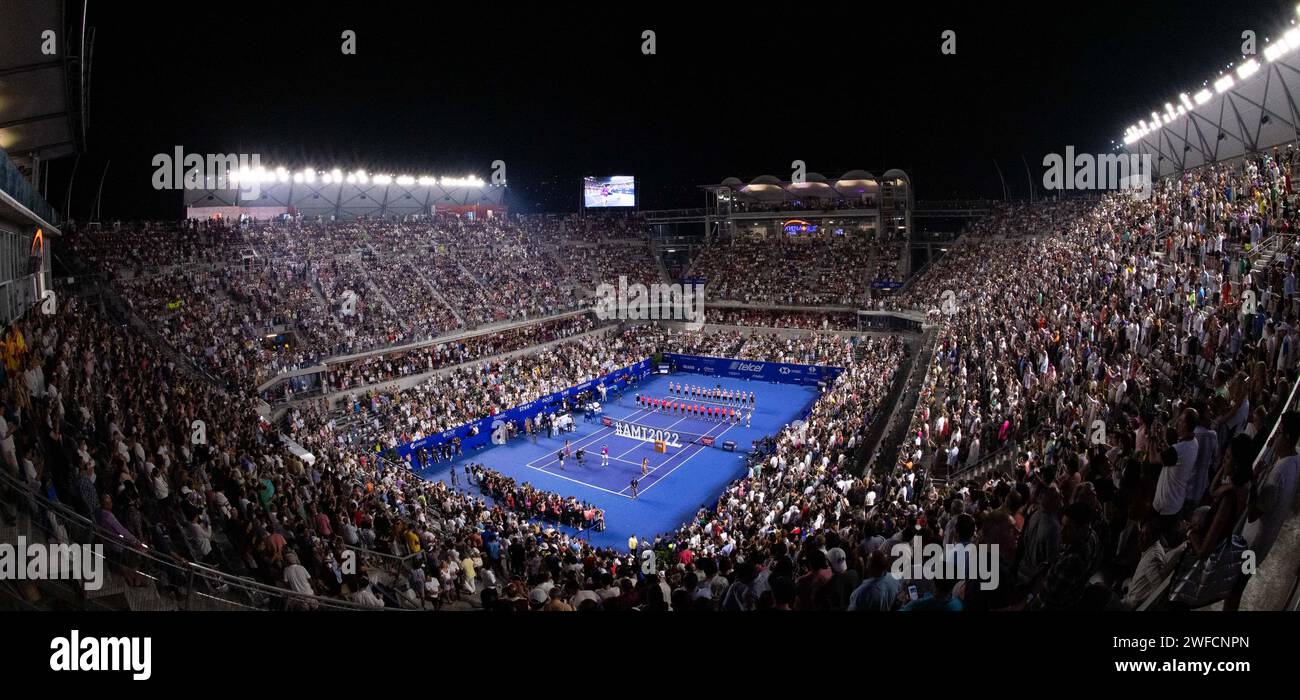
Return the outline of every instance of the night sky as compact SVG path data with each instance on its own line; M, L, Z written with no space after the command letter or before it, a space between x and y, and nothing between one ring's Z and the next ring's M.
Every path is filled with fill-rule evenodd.
M1055 3L1019 7L967 2L950 8L919 3L807 3L543 3L521 10L502 3L170 3L90 1L90 25L95 27L89 141L71 196L73 218L86 219L104 166L111 159L103 195L102 218L176 218L182 214L180 193L151 190L152 156L182 146L187 152L258 153L267 165L364 168L372 172L488 176L493 159L506 161L513 205L520 211L574 211L582 174L636 174L642 208L697 207L704 201L695 185L768 174L788 179L794 158L832 179L847 169L903 168L911 174L918 199L1001 196L995 158L1015 198L1029 192L1023 157L1040 185L1043 155L1073 144L1079 151L1107 151L1127 126L1183 91L1193 92L1218 68L1240 56L1242 30L1254 29L1262 42L1295 13L1287 2ZM72 160L53 169L49 199L61 208ZM956 55L940 55L941 31L956 30ZM643 29L657 32L657 55L641 54ZM344 29L357 31L357 55L340 52Z

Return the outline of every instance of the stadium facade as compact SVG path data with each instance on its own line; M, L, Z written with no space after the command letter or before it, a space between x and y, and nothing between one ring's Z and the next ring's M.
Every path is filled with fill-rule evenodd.
M42 195L42 183L48 186L48 162L81 152L86 145L87 93L90 48L93 44L93 30L84 25L85 4L57 2L8 3L3 10L3 23L13 36L58 37L53 54L42 50L42 42L0 42L0 321L6 324L27 314L51 286L50 254L53 242L61 233L60 216Z
M746 236L825 234L833 236L856 235L871 238L882 236L907 239L912 232L912 213L915 206L911 179L903 170L889 169L879 177L866 170L855 169L833 179L816 172L808 173L800 180L782 180L770 175L759 176L746 182L736 177L727 177L719 183L698 186L705 194L705 206L701 209L646 211L646 221L657 256L671 267L684 267L701 247L713 242L728 242Z
M701 186L707 195L706 210L725 231L733 227L788 231L791 226L816 226L844 233L855 230L867 233L905 234L909 227L913 198L910 178L903 170L891 169L878 177L865 170L851 170L832 180L819 173L807 173L800 181L784 181L769 175L762 176L745 183L738 178L728 177L718 184Z

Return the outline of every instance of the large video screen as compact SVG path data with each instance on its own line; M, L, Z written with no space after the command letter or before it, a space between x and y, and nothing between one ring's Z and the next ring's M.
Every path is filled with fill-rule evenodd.
M584 207L589 208L616 207L636 207L635 180L634 176L610 176L608 177L584 177L583 189L584 193Z

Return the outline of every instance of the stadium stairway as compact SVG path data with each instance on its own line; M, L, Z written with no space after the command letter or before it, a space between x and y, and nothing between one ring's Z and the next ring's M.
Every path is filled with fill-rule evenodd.
M481 289L485 291L489 291L482 281L479 276L470 271L458 258L455 262L463 277L473 280L476 285Z
M420 279L430 291L433 296L439 303L450 311L456 319L461 328L467 327L466 322L460 311L450 304L430 278L426 274L420 265L411 265L410 267L415 270Z
M134 311L126 302L108 277L88 288L83 288L76 296L82 297L83 301L104 311L106 315L138 330L142 335L151 339L156 347L182 372L191 376L204 378L217 385L215 378L205 371L190 357L176 349L172 344L164 339L154 326ZM89 269L88 265L69 248L62 251L66 257L63 262L72 269ZM123 278L132 278L136 275L123 275Z
M328 312L331 308L327 297L320 286L319 282L312 273L314 272L314 266L311 266L308 272L308 276L309 282L308 287L319 304L321 308Z
M399 322L405 330L410 330L406 315L399 312L387 297L379 286L375 284L371 278L367 275L366 280L366 287L373 292L375 296L384 307L397 318Z
M661 255L652 250L651 253L655 261L661 281L665 283L670 283L674 281L665 264Z
M897 462L899 451L909 444L911 423L917 409L920 393L926 381L926 375L933 357L934 347L938 335L936 329L929 329L912 348L910 363L906 369L907 376L894 400L891 412L883 430L868 454L878 456L879 464L886 465L890 468Z
M928 423L929 438L922 446L922 455L919 464L932 466L933 480L942 483L946 483L950 476L946 463L936 464L937 456L946 452L946 445L942 442L939 436L933 433L934 422L937 417L937 411L946 405L948 396L945 389L938 387L930 398L930 402L933 407ZM951 369L943 362L935 366L935 372L947 372ZM934 351L932 347L930 361L934 361ZM909 434L909 440L913 437ZM962 468L959 463L958 469Z

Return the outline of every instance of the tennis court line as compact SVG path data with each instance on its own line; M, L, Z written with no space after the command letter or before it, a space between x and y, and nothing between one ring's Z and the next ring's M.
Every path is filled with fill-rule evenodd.
M643 479L650 477L656 471L687 452L692 447L696 447L697 451L691 454L687 459L694 456L705 449L704 446L698 443L690 443L677 453L668 457L654 467L648 470L644 476L638 477L638 482ZM630 485L619 492L621 494L631 489ZM639 489L638 494L649 489L648 485L645 490ZM654 481L655 484L664 477L660 477ZM671 469L670 471L663 476L671 475ZM654 486L653 482L650 486Z
M685 459L643 490L639 490L638 495L643 494L665 479L695 456L704 450L704 446L700 446L700 450ZM718 440L727 432L732 429L736 425L731 425L726 428L713 439ZM666 459L660 466L667 463Z
M631 499L625 492L630 489L630 485L618 492L550 471L544 467L549 465L551 460L555 459L553 455L547 455L533 460L525 464L526 467L582 485L597 489L601 491ZM642 478L647 477L683 453L693 445L699 448L683 460L682 464L700 453L704 448L703 444L691 443L677 454L669 457L648 471ZM610 459L640 467L640 462L622 459L626 455L646 444L639 442L630 449L616 456L611 455ZM613 431L612 426L602 426L593 434L581 439L571 447L581 446L583 442L600 437L600 433L605 430ZM679 464L643 490L638 491L638 494L643 493L681 466ZM668 430L690 417L683 416L666 428L655 428L661 430ZM639 409L625 419L613 419L626 421L639 413L646 412L650 409ZM715 426L709 426L701 436L708 436ZM548 462L540 468L534 464L544 459ZM719 436L731 429L735 425L729 425Z
M648 471L640 478L644 478L648 477L660 468L666 465L674 459L684 454L692 446L698 447L699 449L683 460L682 464L697 455L706 448L702 443L691 443L677 453L667 458ZM682 465L679 465L657 479L643 490L639 490L638 493L642 493L661 481ZM701 437L708 437L714 426L710 426ZM716 437L720 437L731 428L729 427L725 429ZM629 486L624 488L620 493L631 489L630 483Z
M637 441L637 444L632 448L618 455L619 459L648 443ZM664 428L652 428L655 430L669 431L679 423L687 418L684 416L670 425ZM627 438L625 439L636 440L633 438Z
M540 466L534 466L532 463L525 465L537 469L545 470L551 464L558 464L558 461L553 456L548 458L547 462ZM639 467L641 463L636 461L623 459L611 455L608 460L615 461ZM581 463L581 466L586 467L589 463L598 466L600 456L598 453L592 457L590 462ZM574 464L580 464L575 461Z
M597 439L601 438L604 431L609 431L612 435L614 431L613 426L607 426L601 425L591 434L580 439L575 443L570 445L571 448L588 447L593 444ZM546 456L536 458L525 465L531 467L537 462L543 459L550 459L554 456L548 453ZM638 409L631 414L626 418L630 419L638 414L649 410L647 409Z
M557 477L578 484L614 495L626 498L632 498L620 492L617 492L576 479L571 478L558 473L552 472L540 467L536 467L529 464L527 467L541 472L551 476Z
M592 434L580 439L575 443L570 445L571 448L585 448L590 446L599 438L604 437L601 432L610 431L609 435L617 436L614 426L602 426L592 433ZM555 459L554 455L548 454L530 461L524 465L551 474L555 473L547 471L544 467L538 467L534 465L539 461L546 460L546 465L550 465L550 460ZM640 447L645 443L637 443L634 447L616 456L611 456L609 459L632 464L634 464L639 467L640 463L622 459L626 455ZM635 417L646 417L636 415L643 412L650 414L650 409L638 409L624 419L611 419L626 422ZM687 418L684 416L669 427L669 429ZM576 483L586 483L571 479L570 480ZM655 428L662 430L667 429Z

